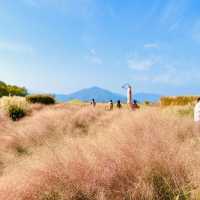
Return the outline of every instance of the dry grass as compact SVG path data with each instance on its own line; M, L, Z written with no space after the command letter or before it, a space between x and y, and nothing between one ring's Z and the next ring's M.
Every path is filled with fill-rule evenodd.
M174 105L179 106L190 105L194 105L196 102L198 98L198 96L167 96L165 97L161 97L160 102L161 105L164 106L172 106Z
M193 122L191 116L185 116L181 117L171 112L166 112L159 108L150 108L146 107L140 111L132 112L127 109L112 111L114 112L104 111L102 107L94 109L86 106L78 105L69 105L58 104L58 105L45 107L35 106L31 115L16 123L10 121L6 116L2 115L0 125L0 199L5 200L133 200L137 200L141 199L146 200L170 200L199 199L198 194L200 179L200 132Z
M29 109L29 105L25 98L23 97L19 97L15 96L11 97L4 96L6 97L2 97L0 100L0 108L4 110L6 112L8 112L10 106L16 106L21 108L26 111L30 110Z

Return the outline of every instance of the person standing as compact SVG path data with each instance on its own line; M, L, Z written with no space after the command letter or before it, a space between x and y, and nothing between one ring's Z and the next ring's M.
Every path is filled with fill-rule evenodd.
M200 96L197 100L197 104L195 105L194 112L194 121L200 123Z
M117 103L116 107L117 105L117 108L121 109L122 107L120 100L118 100Z
M96 107L96 103L95 99L92 99L91 105L94 107Z
M138 105L136 100L134 100L132 104L132 108L131 106L132 110L136 110L140 108L139 105Z
M114 104L113 106L113 102L114 101L110 100L109 105L109 110L113 110Z

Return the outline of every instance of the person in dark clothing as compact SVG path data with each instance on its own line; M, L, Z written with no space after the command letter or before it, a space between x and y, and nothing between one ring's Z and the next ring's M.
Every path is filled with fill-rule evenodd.
M117 108L119 108L119 110L122 106L120 100L118 100L117 103Z
M136 110L140 108L139 105L138 105L136 100L134 100L132 106L132 110Z
M91 105L94 107L96 107L96 103L95 99L92 99Z

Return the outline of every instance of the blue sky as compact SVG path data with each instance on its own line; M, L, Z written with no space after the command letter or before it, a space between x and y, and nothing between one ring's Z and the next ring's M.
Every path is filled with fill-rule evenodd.
M32 91L39 91L57 93L68 93L85 87L98 86L122 93L121 85L127 82L133 85L137 92L151 92L169 95L190 94L200 94L200 0L127 0L121 1L111 0L7 0L0 2L0 80L13 84L24 85Z

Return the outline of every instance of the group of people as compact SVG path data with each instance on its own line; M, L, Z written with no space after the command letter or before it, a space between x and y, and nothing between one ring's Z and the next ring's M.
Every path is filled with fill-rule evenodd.
M113 100L110 100L108 109L111 110L113 110L114 109L114 105ZM116 106L118 109L122 108L122 105L120 100L118 100L116 104Z
M108 109L111 110L115 109L114 108L114 105L113 100L110 100L109 103ZM122 108L122 105L120 100L118 100L116 104L116 106L118 109ZM91 104L93 107L96 107L96 103L97 104L95 100L96 99L92 99Z
M194 109L194 121L200 124L200 96L197 100L197 102ZM137 101L134 100L132 104L131 102L131 108L134 110L139 108L138 103L137 105ZM112 110L114 109L114 105L113 100L110 100L109 103L108 110ZM116 106L118 109L122 108L122 105L120 100L118 100L116 104ZM96 103L95 99L92 99L91 104L94 107L96 107Z
M106 110L110 110L110 111L114 109L114 104L113 100L110 100L108 106L107 108L106 106ZM134 111L134 109L138 109L139 107L136 100L135 99L131 105L131 107ZM121 109L122 107L121 101L119 99L116 103L116 108ZM96 107L96 103L97 104L95 100L96 99L92 99L91 104L93 107Z

